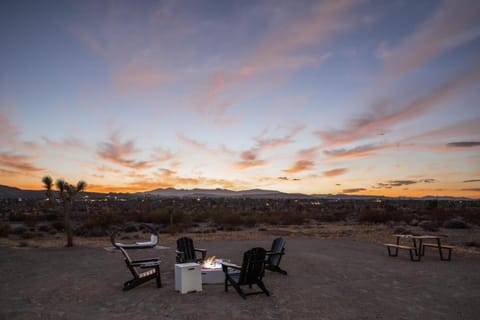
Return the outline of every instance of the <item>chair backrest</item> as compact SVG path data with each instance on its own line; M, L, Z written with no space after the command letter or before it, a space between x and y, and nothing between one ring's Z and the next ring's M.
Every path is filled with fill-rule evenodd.
M279 254L270 255L268 258L267 263L270 265L278 266L280 262L284 249L286 242L286 240L281 237L274 239L272 243L271 250L269 250L273 253L277 253Z
M193 240L191 238L187 237L182 237L177 240L177 250L183 252L185 261L183 262L195 261L196 257L195 249L193 244Z
M121 247L118 247L118 248L122 253L124 255L126 264L128 268L134 276L134 277L138 278L139 276L139 274L135 267L132 266L132 260L126 251L126 250Z
M238 283L241 285L246 284L252 284L259 280L261 280L264 274L265 264L265 259L266 253L265 249L258 247L249 250L244 253L243 260Z

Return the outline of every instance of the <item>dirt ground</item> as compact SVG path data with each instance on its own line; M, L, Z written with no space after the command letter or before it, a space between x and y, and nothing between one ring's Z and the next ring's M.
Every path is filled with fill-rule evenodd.
M108 239L85 240L77 239L75 248L60 247L53 239L48 246L46 239L24 243L19 246L0 244L0 271L2 275L0 291L0 319L247 319L463 319L477 319L480 312L480 255L461 249L454 251L451 262L440 261L437 253L432 250L419 262L411 262L407 252L400 252L399 257L388 257L385 247L380 242L387 234L388 228L363 232L364 237L352 237L348 227L341 236L312 237L281 229L267 230L257 234L243 233L243 239L239 234L192 235L196 246L208 249L208 254L231 259L234 263L240 263L244 251L257 246L269 248L273 237L281 235L287 239L286 253L280 265L289 272L287 276L267 271L264 281L271 294L270 298L264 295L249 296L245 301L231 288L227 294L221 284L203 285L203 292L180 294L174 290L175 236L161 236L161 248L129 251L133 258L148 257L160 257L163 288L157 289L154 280L126 292L122 291L123 282L131 278L120 253L110 249ZM454 233L449 238L456 242Z

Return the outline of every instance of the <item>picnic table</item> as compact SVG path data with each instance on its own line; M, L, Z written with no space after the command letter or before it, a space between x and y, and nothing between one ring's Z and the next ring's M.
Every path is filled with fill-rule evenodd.
M445 261L450 261L453 248L454 247L441 242L443 241L448 237L445 235L417 235L393 234L397 241L394 243L386 243L384 244L387 248L389 256L396 257L398 254L399 249L405 250L409 251L411 261L420 261L421 257L425 255L425 248L431 248L438 249L440 260ZM445 251L448 256L443 256Z

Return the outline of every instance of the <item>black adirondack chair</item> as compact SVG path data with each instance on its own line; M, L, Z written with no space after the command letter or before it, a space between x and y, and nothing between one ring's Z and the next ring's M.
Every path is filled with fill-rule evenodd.
M274 272L278 272L282 274L287 275L286 271L280 268L280 263L281 259L285 252L285 248L286 240L281 237L274 239L272 243L271 250L266 253L267 257L266 258L266 262L265 267L266 269Z
M177 263L195 262L198 263L205 259L207 253L207 249L199 249L194 247L193 240L187 237L182 237L177 240L177 244L176 259ZM201 253L201 258L197 257L197 253Z
M118 248L124 256L127 267L135 278L125 282L123 289L124 291L129 290L152 279L156 279L157 288L161 288L162 286L160 271L160 262L157 258L150 259L132 260L124 248L120 247ZM138 271L144 269L147 271L140 272Z
M262 280L264 273L266 251L262 248L252 248L244 253L242 265L241 267L230 263L222 263L222 268L225 275L225 290L227 293L229 285L233 286L239 295L244 299L249 295L265 293L268 297L270 294L266 288ZM245 293L241 287L248 285L250 289L255 283L262 291L251 292Z

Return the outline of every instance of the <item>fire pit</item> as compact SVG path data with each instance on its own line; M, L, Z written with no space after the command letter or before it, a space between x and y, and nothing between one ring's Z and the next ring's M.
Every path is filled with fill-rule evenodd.
M206 259L202 262L201 266L202 284L216 284L223 283L225 278L222 268L222 262L230 262L226 259L218 259L214 256Z

